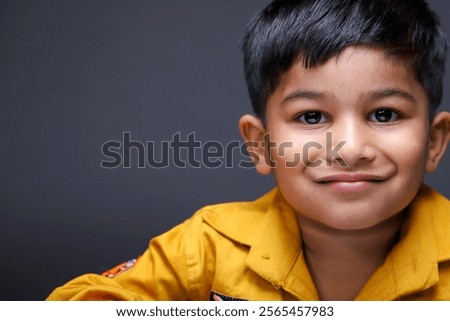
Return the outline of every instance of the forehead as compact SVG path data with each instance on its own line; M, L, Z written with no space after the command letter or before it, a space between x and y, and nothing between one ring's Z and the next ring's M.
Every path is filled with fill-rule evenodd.
M404 61L387 55L380 49L359 46L357 47L348 47L338 55L331 58L323 64L312 68L305 68L300 60L295 62L288 71L281 76L279 84L268 100L268 107L275 102L284 99L294 92L299 91L317 93L324 97L352 104L356 104L360 100L371 94L385 90L395 90L409 94L420 103L427 105L427 97L424 89L421 84L417 81L411 65Z

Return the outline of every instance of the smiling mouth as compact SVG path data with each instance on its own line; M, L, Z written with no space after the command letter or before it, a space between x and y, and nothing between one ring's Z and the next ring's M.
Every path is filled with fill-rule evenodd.
M360 192L364 191L368 189L375 184L378 184L387 180L387 177L383 176L367 174L337 174L323 177L317 180L318 183L330 186L330 187L339 192L349 193L352 192Z
M384 181L387 179L385 176L366 174L337 174L335 175L331 175L323 177L317 180L317 182L322 183L344 182L350 183L355 182L368 181L379 182Z

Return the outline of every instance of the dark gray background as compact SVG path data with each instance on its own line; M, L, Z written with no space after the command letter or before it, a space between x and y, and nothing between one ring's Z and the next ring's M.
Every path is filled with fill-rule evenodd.
M135 257L145 250L149 239L189 217L199 208L210 203L253 199L267 191L274 185L271 177L259 177L253 170L236 168L202 169L169 167L165 169L137 168L108 170L100 168L102 144L109 140L120 140L124 131L131 132L133 140L168 140L179 131L184 138L193 131L200 141L216 140L225 143L240 139L237 127L238 118L251 110L243 78L239 38L249 18L269 1L208 0L184 1L150 0L1 1L0 6L0 216L0 300L40 300L45 298L53 288L80 274L88 272L98 273L123 261ZM448 153L439 171L425 179L449 198L450 194L449 177L450 159ZM450 2L436 0L429 3L442 15L450 12ZM444 106L449 106L449 80L446 77ZM443 25L448 34L450 29L448 16L442 16Z

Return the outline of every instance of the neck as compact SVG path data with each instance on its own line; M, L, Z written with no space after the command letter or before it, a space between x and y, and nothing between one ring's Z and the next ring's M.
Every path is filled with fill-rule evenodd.
M399 233L403 220L403 215L399 215L370 228L358 230L337 230L300 215L298 217L302 235L304 255L317 289L319 296L322 300L350 300L354 299L376 269L382 264L393 245L397 242Z

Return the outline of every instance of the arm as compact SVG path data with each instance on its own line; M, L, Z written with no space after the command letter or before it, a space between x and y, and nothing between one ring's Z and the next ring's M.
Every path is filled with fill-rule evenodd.
M176 227L170 231L152 240L148 248L138 260L136 264L129 269L111 277L94 274L87 274L76 278L62 286L55 289L46 300L187 300L191 299L188 283L188 264L186 256L186 247L185 236L186 223Z

